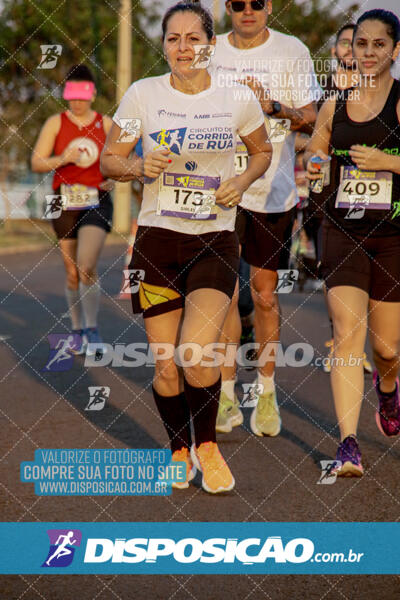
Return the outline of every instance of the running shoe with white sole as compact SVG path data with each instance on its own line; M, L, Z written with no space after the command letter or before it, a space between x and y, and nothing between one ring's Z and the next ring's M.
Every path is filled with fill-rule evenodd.
M193 463L202 474L202 486L205 491L213 494L230 491L234 488L235 482L234 478L229 468L221 454L216 443L212 442L204 442L198 448L193 444L190 452Z
M385 394L381 392L379 385L379 376L377 371L375 371L373 377L373 381L378 398L379 404L375 417L378 428L382 434L388 437L392 437L398 435L400 432L400 405L399 382L398 377L396 380L396 386L393 394Z
M236 393L234 393L233 408L231 414L231 423L232 427L236 427L241 425L242 424L244 419L243 414L240 408L240 403L237 397Z
M216 431L222 433L227 433L231 432L233 427L240 426L243 422L243 414L240 408L240 404L235 393L232 401L225 392L221 391L219 400L219 404L216 425Z
M83 333L87 340L87 344L86 355L91 356L99 354L103 355L107 352L107 348L103 343L103 341L100 335L97 326L92 328L88 328L84 329Z
M364 471L361 461L361 453L356 436L350 435L345 438L339 445L336 455L336 461L338 462L338 466L333 468L331 472L337 474L337 476L352 477L360 477L363 475Z
M192 461L188 447L183 447L179 450L176 450L172 455L172 461L177 462L186 462L186 480L182 482L178 482L176 481L172 483L172 487L176 489L185 489L189 487L189 483L195 476L197 471Z
M251 429L255 435L260 436L264 435L274 437L280 433L281 427L281 419L276 397L276 390L259 395L258 402L251 415L250 424Z

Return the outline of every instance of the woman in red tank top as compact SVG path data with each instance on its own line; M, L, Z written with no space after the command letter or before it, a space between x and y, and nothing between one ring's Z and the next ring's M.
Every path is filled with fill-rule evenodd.
M112 122L110 118L95 112L91 107L96 95L94 78L90 70L84 65L76 65L70 69L62 97L68 101L68 110L50 117L43 126L32 154L32 171L46 173L54 171L53 184L54 194L46 196L45 218L50 218L57 236L66 272L66 286L65 290L74 337L70 350L78 354L95 352L95 346L85 348L86 344L102 344L97 327L97 317L100 295L96 266L107 234L111 230L112 212L112 203L109 191L112 187L111 181L105 181L100 171L99 157Z

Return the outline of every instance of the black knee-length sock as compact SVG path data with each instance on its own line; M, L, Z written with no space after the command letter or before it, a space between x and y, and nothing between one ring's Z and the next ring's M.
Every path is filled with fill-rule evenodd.
M197 447L204 442L216 442L216 430L215 430L219 399L221 387L221 376L215 383L207 387L194 387L184 380L184 387L187 400L191 411L194 428L196 445Z
M183 447L190 448L191 444L190 415L189 405L183 392L175 396L164 396L158 393L153 387L152 389L155 402L166 430L170 439L171 448L172 452L179 450Z

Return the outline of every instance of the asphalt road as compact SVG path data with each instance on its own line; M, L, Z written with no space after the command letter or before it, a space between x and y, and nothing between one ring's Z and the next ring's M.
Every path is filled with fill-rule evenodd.
M175 490L171 497L37 497L32 484L19 482L20 461L32 460L36 448L157 448L166 446L166 438L151 395L152 368L84 368L83 358L75 358L71 371L42 373L49 352L48 333L65 333L69 324L63 316L66 309L63 293L64 277L60 259L55 249L0 257L0 341L1 423L0 446L1 521L355 521L397 521L400 516L399 439L385 440L378 431L374 421L375 402L371 376L366 376L366 399L362 411L359 436L366 472L363 478L341 480L332 485L316 485L321 471L318 461L335 456L337 432L328 376L319 367L278 367L276 378L283 422L282 433L276 438L258 438L249 432L249 409L245 409L245 424L228 434L219 435L220 447L236 478L236 488L227 496L212 497L201 490L199 479L187 490ZM0 581L0 598L7 600L22 598L26 600L111 599L232 600L237 599L370 599L391 600L400 596L399 578L394 576L238 576L71 576L1 576ZM142 319L131 316L129 301L114 298L120 288L124 246L107 246L100 264L101 283L106 293L102 299L100 321L104 340L110 343L145 342ZM322 293L294 293L281 295L283 320L282 339L284 346L299 342L311 344L317 357L325 354L324 341L330 336ZM88 386L110 386L110 397L102 411L85 411L89 396ZM238 392L242 394L241 383L251 382L255 372L240 370Z

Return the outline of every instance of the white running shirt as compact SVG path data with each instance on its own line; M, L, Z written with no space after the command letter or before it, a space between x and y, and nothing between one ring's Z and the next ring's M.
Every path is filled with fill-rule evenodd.
M169 148L171 152L168 157L173 161L157 179L147 179L144 186L143 200L138 219L138 225L159 227L189 234L199 234L221 230L234 231L236 208L227 209L217 206L212 209L211 214L194 218L190 217L202 193L211 196L223 181L235 176L235 151L237 135L247 136L260 127L264 121L264 116L255 95L237 98L232 93L232 87L217 86L216 76L211 76L211 85L208 89L193 95L183 93L172 87L169 74L140 80L131 85L125 94L113 118L116 124L123 129L126 120L134 119L143 143L143 154L163 148ZM235 89L242 90L243 86L235 84Z
M265 89L269 90L272 99L291 108L300 108L320 98L322 92L316 78L312 61L307 47L297 38L268 28L269 36L265 42L257 47L246 49L239 49L231 45L227 33L217 36L216 50L211 60L210 69L216 74L218 85L225 79L227 85L242 79L246 76L251 76L259 80ZM246 192L240 205L255 212L267 213L285 212L291 209L298 200L294 177L295 155L295 132L289 131L290 121L266 116L266 125L273 147L273 153L271 165L263 177L254 182ZM238 144L239 153L236 159L239 173L246 165L246 154L243 148Z

